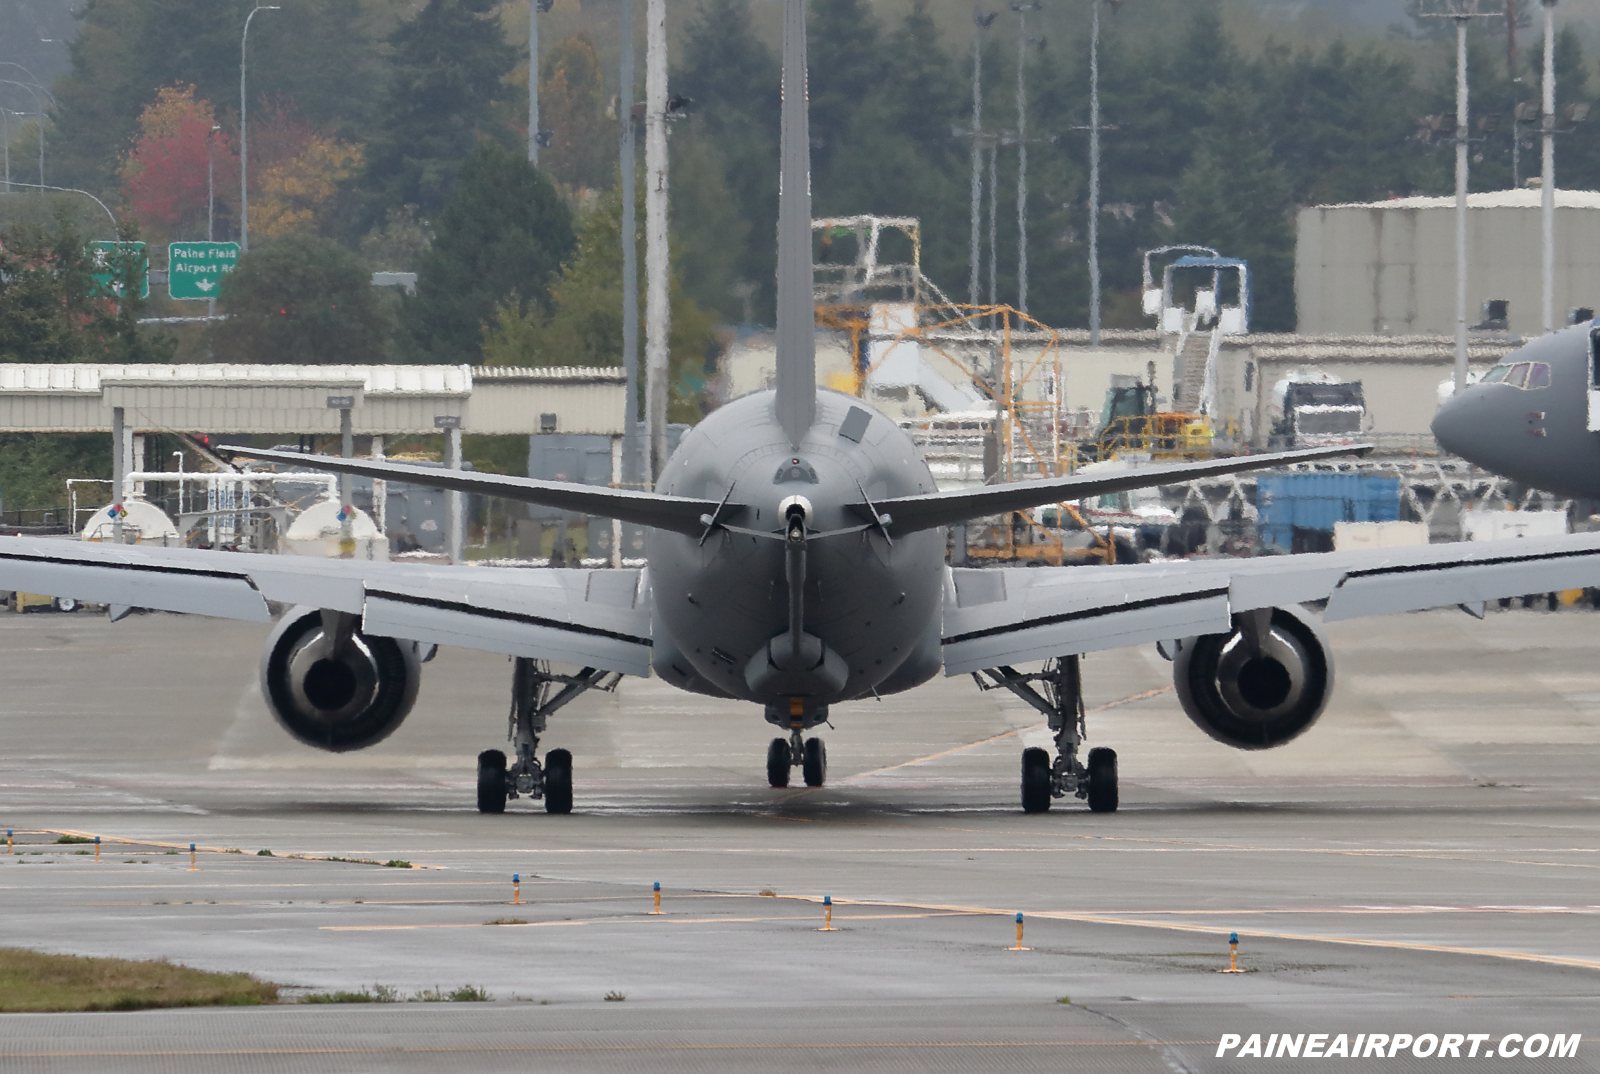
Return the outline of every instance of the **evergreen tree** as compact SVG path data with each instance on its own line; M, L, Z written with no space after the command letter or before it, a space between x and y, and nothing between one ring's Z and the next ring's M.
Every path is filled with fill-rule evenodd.
M1416 77L1415 64L1370 47L1354 52L1342 41L1336 41L1319 55L1308 49L1292 55L1287 47L1270 48L1263 59L1260 82L1262 107L1268 112L1275 158L1282 162L1299 204L1322 204L1380 199L1391 194L1406 195L1418 190L1431 164L1412 139L1417 119L1393 104L1406 98Z
M726 269L715 282L703 287L698 280L699 264L686 271L698 300L731 315L743 306L725 292L735 283L753 286L752 304L757 318L770 323L773 307L777 192L780 70L776 56L752 31L749 0L701 0L686 22L681 67L672 73L672 86L694 102L692 125L673 132L673 166L676 173L672 226L690 248L689 261L694 263L696 243L719 244ZM719 206L714 198L684 198L683 168L691 179L702 177L719 162L729 201ZM718 239L718 233L730 228L736 233Z
M219 294L221 309L229 318L211 329L215 349L232 360L252 363L355 364L383 362L390 328L384 318L366 266L359 256L325 238L295 233L254 247L241 257L234 272L224 278Z
M508 140L494 117L495 100L506 91L504 79L517 61L516 50L504 39L492 0L428 0L425 7L391 34L392 68L376 131L368 144L363 188L368 208L366 225L377 223L388 209L414 204L426 220L441 211L454 188L458 171L474 146L487 137Z
M850 137L863 106L883 82L885 66L880 50L880 26L867 0L812 0L809 7L808 37L809 99L809 123L814 171L826 171Z
M418 360L450 363L475 362L480 354L483 328L493 320L495 308L515 296L548 314L551 306L550 285L575 247L571 213L549 180L520 154L492 142L483 142L461 164L460 182L436 222L436 239L420 260L416 295L404 302L402 318L409 355Z
M1170 241L1210 246L1224 256L1247 260L1251 272L1253 301L1252 328L1262 331L1293 332L1295 325L1293 270L1294 231L1292 219L1293 203L1290 182L1274 159L1258 120L1240 94L1225 91L1212 105L1219 124L1196 134L1197 148L1190 164L1177 184Z
M485 327L482 356L487 365L538 366L562 365L613 366L622 364L622 329L621 184L616 183L582 216L575 252L551 287L552 311L548 316L539 306L514 297L496 307L493 324ZM704 414L705 356L715 345L716 315L698 305L682 285L682 274L675 266L670 282L669 396L668 420L694 423ZM643 186L639 184L636 220L643 222ZM641 319L644 305L644 280L641 266L639 285Z
M114 249L102 264L94 259L82 232L60 210L52 224L21 224L0 237L0 361L36 363L91 361L139 363L169 361L176 347L174 339L140 327L138 322L149 304L138 296L146 268L146 255L131 246ZM135 224L120 225L117 239L127 244L139 241Z

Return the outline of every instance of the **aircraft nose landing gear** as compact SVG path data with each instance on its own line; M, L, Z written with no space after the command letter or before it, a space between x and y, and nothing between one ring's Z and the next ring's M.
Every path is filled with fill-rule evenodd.
M480 813L503 814L507 801L518 797L543 798L548 814L570 814L573 800L571 753L564 749L549 750L541 766L537 753L540 735L544 732L549 715L589 689L614 690L621 677L618 673L584 667L577 676L555 675L545 662L519 657L514 660L513 689L509 735L515 751L515 762L508 766L505 753L499 750L484 750L478 757L477 806ZM552 687L558 685L562 688L552 693Z
M767 772L770 785L775 788L788 787L792 767L800 767L807 787L821 787L825 784L827 763L825 743L819 738L802 739L801 731L797 728L793 731L790 739L774 738L769 745L767 757Z
M791 769L800 767L807 787L821 787L825 784L827 764L825 743L819 738L804 738L804 732L827 721L827 706L808 706L802 699L796 698L788 705L767 705L766 717L767 721L790 730L789 738L777 737L770 741L767 753L767 773L770 786L780 789L789 785Z
M1091 812L1114 812L1119 805L1116 753L1105 747L1090 750L1085 764L1078 759L1078 752L1086 733L1079 656L1071 655L1048 661L1040 673L1022 674L1007 665L983 671L994 681L991 685L976 673L972 676L982 690L1006 687L1046 716L1058 752L1053 764L1047 750L1035 746L1024 750L1022 757L1021 794L1024 813L1041 813L1048 810L1052 799L1071 794L1086 801Z

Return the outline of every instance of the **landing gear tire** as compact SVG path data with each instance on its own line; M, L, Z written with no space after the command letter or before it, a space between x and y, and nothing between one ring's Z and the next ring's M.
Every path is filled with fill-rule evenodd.
M819 738L811 738L805 742L802 769L805 783L809 787L822 787L825 782L827 765L825 743Z
M1022 757L1021 778L1021 793L1023 809L1027 814L1043 813L1049 811L1051 799L1051 765L1049 753L1044 748L1032 747L1024 750Z
M1087 759L1087 778L1088 782L1087 801L1090 811L1098 813L1116 812L1119 802L1116 752L1112 749L1102 747L1090 750Z
M503 814L507 800L506 756L502 751L492 749L481 752L478 757L477 786L477 808L481 814Z
M572 760L570 752L564 749L553 749L546 754L544 766L544 800L547 813L563 815L571 813L573 801L572 770Z
M789 742L783 738L774 738L769 745L767 756L767 774L770 786L774 788L783 788L789 785L791 763Z

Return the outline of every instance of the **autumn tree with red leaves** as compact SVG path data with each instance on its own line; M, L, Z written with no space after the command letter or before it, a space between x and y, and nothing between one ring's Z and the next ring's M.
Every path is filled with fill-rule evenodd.
M120 169L124 200L147 234L157 244L176 239L198 239L206 236L208 193L208 153L215 167L214 184L217 211L231 219L237 205L238 161L233 139L226 130L212 130L217 122L212 104L196 97L193 85L164 87L140 117L139 132ZM217 239L226 238L226 228L217 228Z

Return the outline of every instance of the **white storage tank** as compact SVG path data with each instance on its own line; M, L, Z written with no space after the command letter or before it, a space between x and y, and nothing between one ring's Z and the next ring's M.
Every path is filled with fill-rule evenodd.
M389 560L388 540L367 513L355 507L342 508L336 500L323 499L299 514L279 540L283 553L324 558L353 558L365 560ZM346 557L341 548L344 520L341 516L342 509L351 511L350 528L353 545Z

